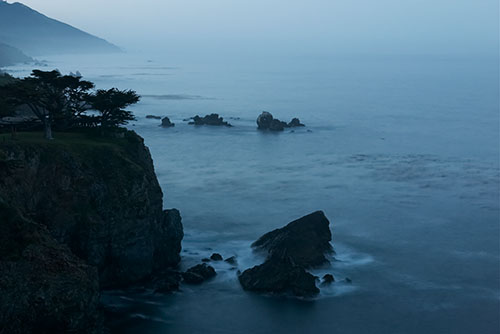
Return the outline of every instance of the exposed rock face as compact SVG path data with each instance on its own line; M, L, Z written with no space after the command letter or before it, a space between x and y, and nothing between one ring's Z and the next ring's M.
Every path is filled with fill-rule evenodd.
M14 208L19 213L15 227L9 219L0 218L1 237L7 237L0 245L5 247L0 253L0 308L9 306L0 316L0 333L5 323L23 322L25 326L49 326L52 332L68 332L64 329L86 332L83 323L91 324L96 315L99 288L126 286L148 278L178 264L183 232L180 214L176 209L163 211L163 195L155 174L151 157L141 138L133 132L125 132L123 138L88 138L82 134L67 134L68 138L49 141L31 139L30 134L24 134L19 140L0 142L0 198L5 208ZM18 245L6 241L24 233L30 238ZM164 282L162 290L175 289L175 275ZM16 227L10 235L2 233Z
M267 252L267 260L262 264L254 267L243 272L239 277L239 281L245 290L260 292L289 293L303 297L311 297L319 292L315 284L316 278L304 269L327 263L326 254L333 251L330 244L331 234L329 227L329 222L322 211L318 211L293 221L284 227L265 234L251 245L255 248Z
M274 293L283 294L290 293L296 296L303 297L311 297L320 292L315 283L316 277L305 271L304 268L295 264L290 257L285 257L271 256L267 261L260 265L254 267L245 271L239 276L239 280L243 288L246 290L265 293Z
M258 116L257 121L258 129L261 130L278 131L282 131L286 128L295 127L302 127L306 125L302 124L298 118L294 118L288 123L282 121L273 117L271 113L264 111Z
M232 125L227 122L223 120L223 117L221 117L217 114L212 114L201 117L197 115L192 118L192 122L189 122L189 124L196 125L201 125L220 126L226 126L231 127Z
M252 244L253 247L267 251L270 255L287 256L291 258L296 264L306 268L320 265L329 262L324 255L332 251L331 240L331 234L329 226L329 222L322 211L317 211L292 222L282 228L270 232L264 235Z
M168 117L164 117L162 120L162 122L161 126L164 127L174 127L175 125L176 124L172 123Z
M199 284L212 277L216 276L216 272L214 268L204 263L195 266L189 269L184 273L182 274L184 281L189 284Z
M94 333L99 327L100 321L98 312L99 292L97 269L87 265L66 247L59 244L44 226L33 222L25 218L15 209L7 205L0 199L0 272L0 333Z
M29 143L8 142L0 146L8 161L17 161L17 167L0 171L0 190L13 206L31 215L35 222L45 225L56 240L69 246L73 253L98 269L101 287L121 286L135 282L150 274L156 267L171 266L178 264L180 245L183 234L179 211L162 211L163 195L155 174L151 157L141 138L132 132L127 132L124 139L111 139L107 142L94 142L90 139L74 145L66 144L62 141Z

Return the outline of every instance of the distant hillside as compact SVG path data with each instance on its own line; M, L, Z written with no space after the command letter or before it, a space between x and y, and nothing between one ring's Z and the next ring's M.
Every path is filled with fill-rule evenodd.
M26 55L21 51L15 48L0 42L0 67L13 65L17 63L20 63L32 61L34 60L30 57Z
M20 3L9 4L0 0L0 42L10 45L32 56L46 55L64 53L98 53L121 52L118 47L102 39L89 34L71 26L48 17Z

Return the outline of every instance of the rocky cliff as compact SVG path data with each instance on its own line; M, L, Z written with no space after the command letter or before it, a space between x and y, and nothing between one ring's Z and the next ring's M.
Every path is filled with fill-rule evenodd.
M163 211L163 195L155 174L151 157L141 138L133 132L125 132L123 138L106 139L79 134L60 134L55 141L41 140L36 133L24 133L16 140L0 140L0 203L0 212L9 219L0 219L0 228L7 231L10 227L21 229L10 234L14 239L18 233L42 235L44 237L28 239L33 246L28 247L24 241L20 247L4 247L0 255L0 277L17 277L22 290L13 293L29 300L41 278L65 293L83 308L91 310L97 306L96 287L106 288L126 286L148 277L156 271L176 266L180 260L181 241L183 234L180 215L176 209ZM0 296L8 289L8 279L0 281ZM35 307L31 299L26 305L19 303L18 308ZM24 274L40 271L41 275L31 277ZM41 249L35 254L40 258L34 259L32 253L34 249ZM4 300L0 300L0 308L5 308ZM14 251L18 253L17 257L11 258ZM28 308L19 313L29 312ZM17 218L13 221L13 211Z

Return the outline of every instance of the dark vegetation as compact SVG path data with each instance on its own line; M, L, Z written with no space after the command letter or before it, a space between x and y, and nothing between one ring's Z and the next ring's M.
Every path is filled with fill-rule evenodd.
M27 129L39 126L43 128L46 139L53 139L53 130L65 132L86 129L98 129L98 133L102 135L113 133L122 126L135 119L131 111L124 109L140 101L140 97L134 90L119 90L115 88L93 91L95 86L92 82L83 80L81 76L71 75L62 75L58 70L48 71L33 70L31 76L21 79L16 79L6 75L0 77L0 117L11 117L10 121L2 122L4 126L9 126L14 134L18 127Z

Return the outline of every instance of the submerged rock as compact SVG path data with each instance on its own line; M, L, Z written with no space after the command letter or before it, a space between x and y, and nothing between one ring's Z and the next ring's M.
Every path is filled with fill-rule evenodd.
M214 268L210 266L205 263L199 264L189 269L184 273L182 275L184 282L190 284L199 284L212 277L216 276L216 272Z
M243 288L250 291L267 293L290 294L301 297L311 297L320 292L315 283L316 277L306 271L303 267L296 265L290 257L271 256L267 261L262 264L246 270L238 277Z
M236 256L232 256L224 260L226 262L230 264L235 265L237 264L237 261Z
M161 119L161 116L152 115L148 115L147 114L146 119Z
M225 121L224 121L223 117L221 117L217 114L213 114L207 115L203 117L201 117L197 115L192 118L192 122L189 122L189 124L194 125L200 125L221 126L226 126L231 127L232 125Z
M264 235L251 245L252 247L267 251L269 255L289 256L296 264L306 268L321 265L329 262L324 255L333 251L331 244L331 234L329 226L329 222L322 211L317 211L296 220L283 227L270 232Z
M174 127L175 125L175 123L172 123L168 117L164 117L162 120L162 122L161 126L164 127Z

